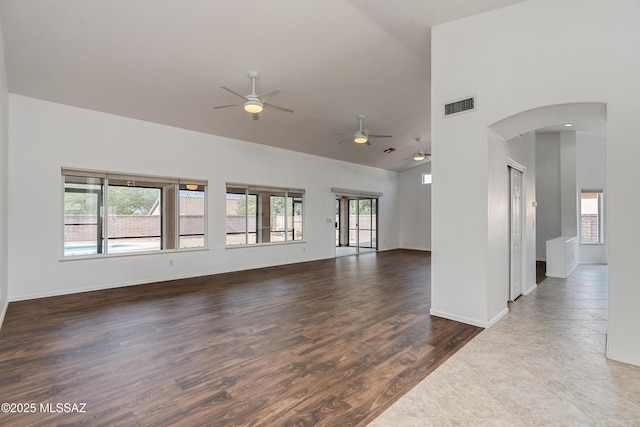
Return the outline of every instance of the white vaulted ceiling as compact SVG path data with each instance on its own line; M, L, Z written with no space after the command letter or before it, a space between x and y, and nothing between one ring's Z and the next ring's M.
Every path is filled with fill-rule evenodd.
M408 157L417 150L430 151L430 29L433 25L524 1L512 0L101 0L0 0L9 89L13 93L95 110L396 171L407 169L417 164ZM214 110L214 106L237 103L237 97L219 88L224 85L244 95L251 93L251 82L247 74L252 70L258 70L257 93L279 89L283 92L268 101L295 110L293 114L265 109L257 122L239 107ZM391 134L392 138L374 139L371 146L337 142L358 129L357 114L365 114L364 125L376 134ZM398 149L390 155L382 153L388 146Z

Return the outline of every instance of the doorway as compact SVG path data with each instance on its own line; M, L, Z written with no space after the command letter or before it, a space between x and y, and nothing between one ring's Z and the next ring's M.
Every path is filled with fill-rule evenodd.
M372 197L340 196L336 196L336 203L335 207L336 211L335 231L336 245L336 256L354 255L364 253L377 251L378 247L377 222L378 198Z

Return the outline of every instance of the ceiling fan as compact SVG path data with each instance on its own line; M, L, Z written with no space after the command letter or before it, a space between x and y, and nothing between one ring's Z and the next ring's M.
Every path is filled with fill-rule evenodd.
M281 93L281 90L275 90L263 95L257 95L255 89L256 78L258 77L258 71L252 71L248 74L252 81L252 90L251 94L244 96L237 92L222 85L221 88L243 99L245 101L241 104L234 104L217 106L213 109L218 109L238 106L242 105L244 110L252 114L253 120L259 120L259 113L263 111L264 107L286 112L293 113L293 110L279 106L266 102L267 98Z
M427 161L431 161L431 153L427 153L423 150L419 150L410 156L404 158L405 160L410 159L412 159L416 161L422 161L426 159ZM417 137L419 138L415 138L415 139L417 143L421 143L422 139L421 137Z
M389 135L378 135L369 133L369 129L363 129L363 123L364 115L361 114L356 117L359 119L359 130L354 133L352 138L347 139L342 141L339 141L338 144L341 144L348 141L352 141L358 144L362 144L371 145L369 138L389 138L393 136ZM340 135L346 135L344 134L337 134Z

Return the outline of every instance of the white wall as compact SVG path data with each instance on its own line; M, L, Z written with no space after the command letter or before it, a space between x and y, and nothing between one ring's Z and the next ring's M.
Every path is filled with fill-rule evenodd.
M561 207L561 235L568 237L577 237L578 233L578 228L577 223L578 219L577 198L577 140L575 132L560 132L560 185Z
M577 135L577 175L578 195L583 190L604 190L604 204L607 200L606 167L606 140L601 137L578 134ZM605 217L603 228L604 244L580 244L579 249L579 257L580 263L587 264L607 264L607 254L608 222Z
M558 131L551 133L536 133L536 196L538 204L537 210L536 245L536 260L546 261L546 241L561 236L561 207L560 184L560 135Z
M432 153L434 160L432 167L434 181L432 188L432 296L431 314L479 326L487 326L491 320L499 316L502 310L489 314L488 263L488 219L490 206L487 201L489 175L487 166L489 157L486 126L481 139L476 135L477 127L474 123L479 112L463 114L450 119L442 119L438 114L441 107L440 103L432 105L432 122L437 121L438 126L432 126ZM472 94L471 88L460 88L455 97L438 95L438 81L443 77L436 67L432 67L432 88L435 92L433 100L450 100L462 98L461 93ZM438 43L432 43L433 59L440 59ZM505 207L493 205L498 214L505 212ZM445 67L454 71L459 69L453 64L446 63ZM508 248L497 248L502 251Z
M640 87L636 78L640 73L640 51L629 48L629 40L640 40L640 2L633 0L617 0L614 8L608 0L537 0L522 3L434 27L432 33L432 152L434 156L433 172L437 179L432 188L432 309L437 314L481 324L490 324L507 304L493 288L504 284L491 281L489 269L507 262L500 253L490 251L496 230L489 226L487 215L493 203L502 203L489 192L490 167L503 167L490 159L488 128L493 124L519 113L550 105L589 102L604 103L607 107L607 167L609 231L609 325L607 356L640 365L640 337L637 333L640 316L637 305L640 300L640 286L636 286L637 270L632 254L636 252L640 235L633 212L640 212L640 198L627 197L636 192L637 180L629 179L629 172L637 168L636 162L640 155L640 144L634 143L640 131ZM475 112L448 118L441 117L442 103L468 96L477 95L477 108Z
M431 162L426 162L418 166L402 172L398 174L399 194L399 201L400 243L400 247L407 249L424 250L431 250L431 184L421 184L422 180L422 173L431 173Z
M330 189L334 187L380 192L379 219L380 249L398 248L400 229L395 212L398 202L396 173L231 139L116 116L11 94L9 98L10 116L9 139L9 248L9 299L15 300L192 276L334 257L334 220L335 198ZM122 257L61 261L63 243L61 167L201 179L209 181L208 219L209 251L172 252ZM305 189L305 243L230 249L225 248L225 185L227 181L242 183L301 188Z
M4 48L2 37L2 29L0 25L0 326L5 314L8 302L8 234L8 194L7 190L8 176L8 101L7 79L5 63Z

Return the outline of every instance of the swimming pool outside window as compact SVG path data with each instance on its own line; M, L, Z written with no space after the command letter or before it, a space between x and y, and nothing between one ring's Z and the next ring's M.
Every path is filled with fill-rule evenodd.
M170 178L70 170L63 170L64 192L64 257L93 256L206 247L206 182L199 180L185 180Z

